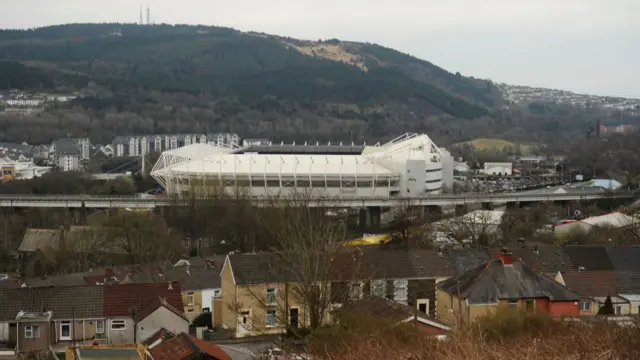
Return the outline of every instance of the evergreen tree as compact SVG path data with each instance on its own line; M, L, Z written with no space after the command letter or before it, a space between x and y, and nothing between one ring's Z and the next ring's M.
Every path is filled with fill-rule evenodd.
M599 309L598 314L599 315L614 315L614 309L612 301L610 296L607 296L607 297L603 306Z

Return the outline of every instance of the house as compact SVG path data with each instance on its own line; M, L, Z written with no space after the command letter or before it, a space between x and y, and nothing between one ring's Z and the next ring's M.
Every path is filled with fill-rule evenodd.
M548 313L554 316L565 315L578 315L580 297L564 286L545 276L519 259L514 259L512 253L505 249L500 255L500 259L495 259L459 275L439 283L437 295L437 312L439 320L443 323L449 325L455 325L460 322L467 323L474 321L478 317L496 312L500 309L506 309L515 311L538 312Z
M134 273L129 278L129 282L134 283L153 283L160 279L179 283L182 291L182 301L184 305L184 312L188 318L192 321L202 313L211 313L213 326L222 324L222 317L220 305L216 306L216 300L221 299L221 287L220 272L224 263L224 256L215 256L210 259L206 259L199 257L194 257L180 260L171 267L167 269L158 269L156 274L150 274L142 272Z
M154 360L189 360L193 359L208 360L231 360L230 356L226 354L224 350L215 344L207 342L184 333L180 333L161 342L155 345L150 345L149 352Z
M556 280L580 296L580 315L596 315L601 307L603 306L607 296L613 296L612 301L619 290L619 288L614 271L606 270L598 270L594 271L572 271L559 274ZM621 308L618 311L623 314L622 304L614 304L614 310L617 306ZM621 300L626 303L624 307L628 307L628 301Z
M161 328L172 329L188 329L188 320L179 316L182 308L181 289L178 283L156 283L154 284L118 284L104 287L104 316L108 318L107 331L109 343L123 344L140 342L146 339L137 338L139 334L146 334L151 335ZM137 330L138 324L142 324L139 333ZM148 316L153 317L148 321L144 321ZM158 298L165 299L159 303Z
M52 323L52 311L36 313L20 311L16 316L15 320L16 322L14 327L15 333L10 336L16 340L15 344L17 353L23 353L35 351L47 351L51 345L55 340L55 329Z
M39 229L31 228L26 230L25 234L21 243L18 248L20 266L22 277L42 276L53 271L55 261L54 254L55 250L59 248L59 243L62 231L58 229Z
M331 294L331 301L338 306L372 295L389 298L395 301L409 306L429 315L435 315L435 291L437 282L455 275L456 271L451 261L445 254L432 250L397 250L392 248L371 246L364 248L343 248L334 256L326 275L330 280L329 286ZM311 319L306 307L302 300L293 295L296 276L281 266L282 262L276 253L260 253L258 254L237 254L227 256L221 273L222 295L221 305L223 326L229 329L235 329L235 337L280 333L287 327L309 326ZM326 321L325 317L316 321Z
M40 350L33 348L50 344L58 344L64 346L74 341L81 343L87 341L107 341L107 334L105 330L106 317L104 316L103 287L99 286L85 286L81 287L60 287L0 289L0 329L9 329L0 333L5 335L0 341L18 345L19 341L25 338L24 327L28 326L27 322L33 322L32 326L39 326L38 330L31 330L30 337L34 338L39 331L40 340L33 342L30 350ZM49 343L44 342L45 336L52 336Z
M188 330L189 323L182 311L182 307L179 284L152 284L102 285L65 287L13 288L0 288L0 335L4 336L0 340L14 344L20 340L15 330L17 325L16 314L48 311L52 313L50 333L54 334L52 344L63 346L72 342L80 343L127 344L141 342L143 336L150 336L161 328L170 329L175 332ZM29 318L20 317L23 321ZM41 335L45 329L41 328Z
M409 324L413 325L423 334L438 338L445 338L451 328L439 322L433 317L429 316L422 312L418 311L411 307L388 299L375 296L370 296L348 304L334 311L334 315L338 321L345 318L350 318L354 316L359 318L367 316L393 324Z
M106 228L85 226L70 226L69 228L51 229L27 229L18 250L20 258L20 266L23 277L39 277L48 275L61 270L68 272L86 271L106 264L113 265L128 263L129 259L126 253L108 240L108 233ZM63 262L59 261L61 256L67 260Z
M184 332L188 332L189 328L189 321L181 308L176 308L167 302L166 298L161 297L157 297L142 308L132 317L136 327L136 331L135 340L143 341L155 334L158 330L157 324L164 324L168 326L162 328L166 330L168 329L173 333Z

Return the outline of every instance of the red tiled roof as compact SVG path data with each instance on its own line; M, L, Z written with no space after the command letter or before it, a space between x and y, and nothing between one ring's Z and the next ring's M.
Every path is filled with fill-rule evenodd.
M188 337L183 333L182 333L161 343L149 350L154 360L181 360L197 351Z
M213 343L207 342L190 335L191 340L204 352L208 354L218 360L232 360L219 346Z
M212 343L209 343L187 334L182 333L177 336L163 342L150 349L151 354L154 360L182 360L193 354L205 353L217 360L231 360L231 358L218 346Z
M168 283L149 283L145 284L117 284L104 287L104 316L108 317L125 316L129 317L138 312L151 302L160 297L165 298L167 303L177 309L182 309L183 307L180 287L178 283L172 283L170 287Z

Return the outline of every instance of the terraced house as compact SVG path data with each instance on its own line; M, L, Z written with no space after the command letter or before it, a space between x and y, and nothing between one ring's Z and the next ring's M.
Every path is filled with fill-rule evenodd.
M397 250L379 247L347 249L335 255L330 265L331 271L330 291L332 304L338 307L371 295L389 299L408 306L427 315L435 315L436 303L436 283L455 275L459 271L486 259L487 254L480 251L459 252L461 260L457 263L451 260L451 255L432 250ZM234 330L237 337L277 333L281 333L285 327L305 326L311 324L307 306L302 299L296 298L291 290L293 283L290 269L280 268L281 261L277 254L268 253L228 255L221 274L223 325Z
M170 287L164 284L136 284L128 285L90 286L23 288L0 288L0 340L16 346L19 351L46 350L50 345L54 348L64 348L72 343L83 344L91 344L95 342L105 344L126 344L142 342L144 336L150 335L162 328L170 329L175 332L188 331L188 321L183 315L179 284L174 284Z

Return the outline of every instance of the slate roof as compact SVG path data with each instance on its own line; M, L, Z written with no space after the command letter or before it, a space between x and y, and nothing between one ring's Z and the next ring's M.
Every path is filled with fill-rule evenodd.
M99 318L104 317L104 308L103 295L104 287L98 286L85 286L81 287L57 287L35 288L0 289L0 321L9 321L15 318L18 311L33 312L52 311L54 319L91 318Z
M207 354L216 360L231 360L231 358L217 345L203 341L185 333L180 334L167 340L166 340L149 350L154 360L183 360L189 358L197 358L193 355Z
M188 258L189 266L175 266L167 269L163 276L166 281L174 281L180 283L181 289L185 291L209 289L216 289L221 287L221 281L220 274L224 261L222 257L217 257L215 261L211 262L201 258ZM142 272L131 274L130 281L137 283L150 283L157 282L152 275ZM189 271L187 274L187 267Z
M350 247L342 249L332 257L330 270L334 280L343 281L366 278L371 279L408 279L449 277L455 275L455 269L450 259L441 254L436 250L420 250L390 249L383 247L372 246L370 247ZM295 274L290 273L293 269L287 269L277 254L271 253L260 253L256 254L242 254L228 255L237 285L245 285L284 282L287 277L294 280Z
M460 274L477 267L487 262L491 259L490 254L484 249L471 248L469 249L445 249L443 252L450 260L456 275Z
M506 248L511 251L514 259L521 259L528 265L543 273L556 273L560 271L569 271L578 269L573 264L571 260L564 251L562 247L551 245L543 245L517 244L511 243ZM492 259L498 258L501 250L493 247L489 252Z
M593 297L613 295L617 294L619 291L619 285L617 281L617 277L614 271L572 271L570 272L562 273L562 277L567 287L574 292L582 297Z
M139 312L144 307L159 297L165 298L167 303L178 309L183 309L180 285L176 283L171 284L171 290L168 283L158 283L154 284L121 284L104 286L104 314L108 317L132 317L133 314Z
M41 278L28 278L24 280L28 287L62 286L73 286L96 285L105 283L112 284L121 281L129 271L121 268L108 269L110 268L98 268L90 271L73 273L69 274L53 276L49 276Z
M548 298L552 301L572 301L579 300L579 296L555 281L544 276L520 260L514 260L513 265L506 265L498 258L485 264L442 282L438 284L438 288L448 293L456 295L459 293L462 298L466 298L472 304L482 304L495 303L502 299L510 299L510 300L542 297Z
M620 271L636 272L640 273L640 246L618 246L614 247L608 247L606 248L608 256L611 262L614 269Z
M62 155L74 155L79 156L83 153L76 139L60 139L53 142L53 146L55 147L55 154L59 156Z
M49 229L39 229L29 228L26 232L18 249L19 252L33 252L37 250L44 250L48 248L56 248L58 247L61 234L61 230Z
M587 271L608 271L615 270L605 246L593 245L569 245L564 247L564 251L567 255L577 271L579 267L583 267Z
M347 314L351 315L356 314L367 314L378 319L384 320L401 322L411 317L416 316L422 319L427 320L442 327L446 327L445 325L441 324L431 317L421 312L417 312L411 307L397 302L393 300L374 296L370 296L347 304L337 310L337 314Z

